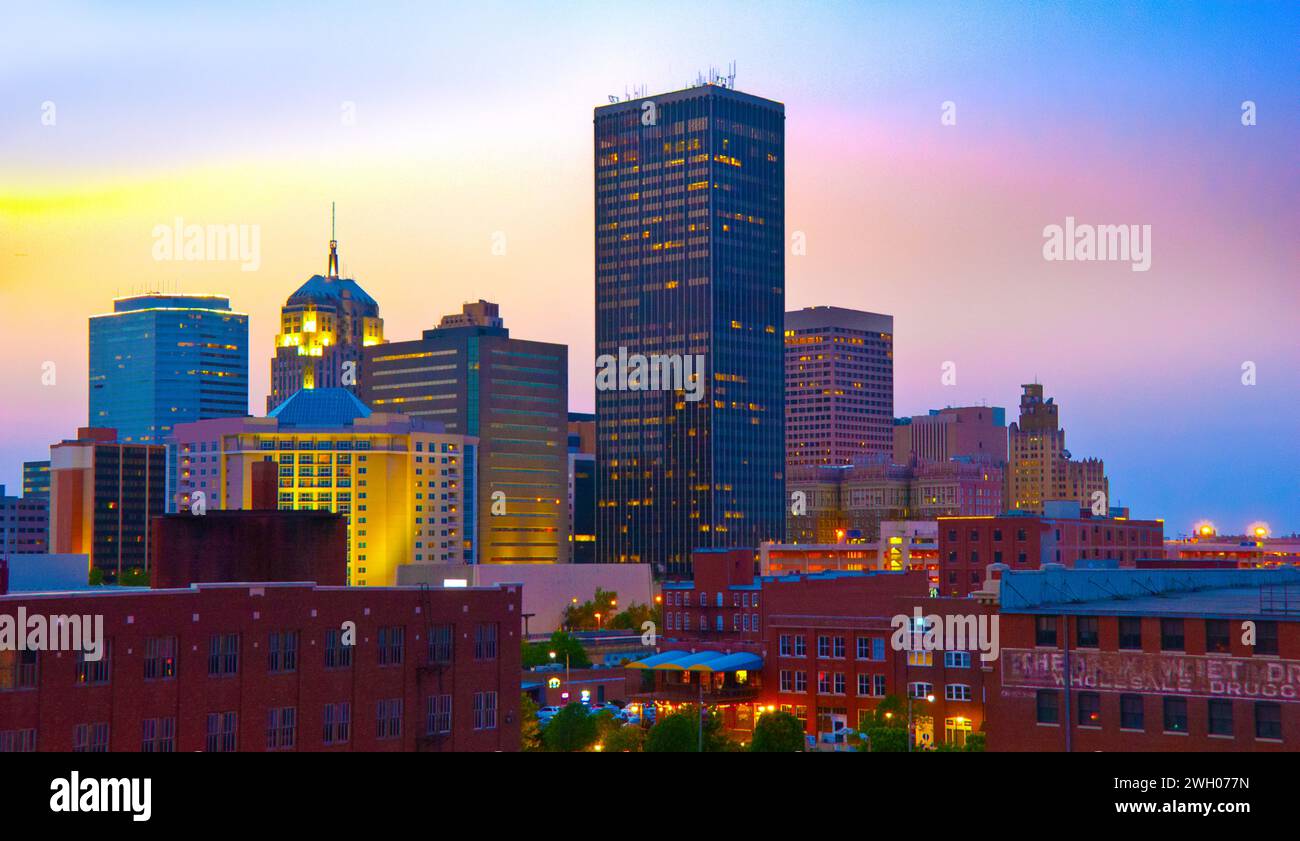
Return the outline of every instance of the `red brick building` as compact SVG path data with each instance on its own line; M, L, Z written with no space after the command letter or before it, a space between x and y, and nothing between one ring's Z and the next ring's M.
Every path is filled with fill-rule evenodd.
M1300 751L1300 571L1292 569L1256 570L1047 570L1003 573L1000 583L1002 656L991 681L988 715L988 749L1004 751ZM1244 640L1247 621L1254 625L1254 645Z
M888 695L912 696L917 744L960 743L983 725L986 669L977 650L911 652L894 648L895 616L912 617L918 608L923 617L989 617L994 609L974 599L932 598L926 572L835 572L756 577L752 550L696 550L693 561L695 581L664 584L665 631L658 656L646 659L656 674L656 688L638 699L675 703L691 702L701 697L721 711L725 725L743 740L763 711L781 709L803 720L809 735L825 734L844 726L854 727ZM695 656L694 663L672 653ZM748 663L740 655L754 655Z
M1046 516L1020 513L989 517L939 517L939 592L949 596L964 596L980 588L988 565L1000 563L1013 570L1033 570L1051 562L1071 566L1110 560L1125 568L1135 567L1138 559L1164 556L1163 520L1131 520L1121 517L1093 517L1072 502L1067 504L1071 516ZM1049 513L1062 510L1056 503L1048 503Z
M84 661L77 651L0 651L0 751L513 751L519 747L521 593L515 585L481 588L351 588L269 583L265 584L201 584L188 589L0 596L0 615L102 616L106 655L99 661ZM355 623L355 644L346 646L346 623Z

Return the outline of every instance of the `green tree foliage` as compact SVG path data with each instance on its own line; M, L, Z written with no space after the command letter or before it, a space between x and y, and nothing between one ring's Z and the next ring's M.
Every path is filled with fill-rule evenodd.
M604 752L641 752L645 750L647 735L647 731L637 726L628 725L618 728L610 733L604 740Z
M583 705L576 703L571 703L556 714L542 731L542 742L547 752L574 752L587 750L597 742L598 728L597 718L591 715Z
M762 715L755 726L750 750L754 752L802 752L805 746L805 734L803 724L792 714L784 712L770 712Z
M858 751L881 752L906 752L908 739L906 703L896 695L888 695L869 713L863 717L861 729L865 737L858 747Z
M662 718L650 729L645 748L646 752L697 752L699 739L697 707L689 705L678 711ZM703 744L705 752L726 752L736 749L737 745L722 732L721 719L710 711L704 721Z
M532 752L540 751L542 747L540 724L537 716L538 706L527 693L521 693L520 722L521 751Z
M522 653L522 666L526 669L553 663L564 665L566 653L569 657L569 667L574 669L591 667L591 662L578 638L564 631L555 631L548 641L543 643L523 642ZM556 652L556 656L553 660L548 654L552 651Z

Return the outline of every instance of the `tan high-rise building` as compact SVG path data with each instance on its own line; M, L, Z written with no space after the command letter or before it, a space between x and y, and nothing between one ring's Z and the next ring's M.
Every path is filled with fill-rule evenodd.
M1073 500L1089 508L1094 504L1093 493L1103 493L1103 504L1109 507L1109 490L1103 462L1099 459L1073 461L1065 445L1065 431L1060 427L1058 407L1051 398L1045 398L1042 384L1023 384L1019 422L1011 424L1008 430L1009 463L1006 473L1007 490L1005 496L1008 510L1042 514L1047 500Z

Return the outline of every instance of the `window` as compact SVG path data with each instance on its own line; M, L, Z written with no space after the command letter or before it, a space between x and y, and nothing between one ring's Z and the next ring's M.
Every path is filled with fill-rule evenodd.
M1179 697L1164 697L1163 702L1164 728L1165 732L1182 733L1187 733L1187 699Z
M1041 724L1060 724L1059 693L1054 690L1038 690L1036 700L1037 722Z
M779 656L788 657L792 655L792 643L791 636L787 634L783 634L779 636Z
M429 633L428 644L429 650L428 659L430 663L451 663L453 655L453 627L450 623L431 626Z
M37 672L38 652L33 649L16 650L0 650L0 692L37 688Z
M1120 698L1121 719L1120 723L1121 729L1141 731L1145 730L1145 722L1144 718L1145 704L1142 696L1134 694L1122 694Z
M909 650L907 660L909 666L928 667L933 665L933 652L929 651L921 651Z
M1043 647L1056 647L1057 643L1056 618L1051 616L1040 616L1035 618L1035 645Z
M341 702L324 705L322 742L326 745L345 744L350 741L350 702Z
M352 664L353 645L344 641L343 631L339 630L330 630L326 632L324 657L325 656L325 669L335 669L350 668Z
M298 631L271 632L268 639L268 672L273 673L289 673L296 672L299 635Z
M452 696L448 694L428 696L426 703L426 735L431 736L451 733Z
M1281 708L1279 704L1271 702L1256 702L1255 707L1255 730L1257 739L1282 740L1281 720Z
M90 660L86 658L87 652L83 650L77 651L77 675L76 680L78 685L104 685L110 683L111 673L111 648L106 643L98 660Z
M857 696L872 696L872 686L871 681L872 675L867 673L859 673L857 676Z
M206 752L235 752L237 745L237 713L232 711L221 713L209 713L207 717L206 740Z
M493 691L475 693L473 702L474 714L474 730L488 730L495 729L497 725L497 693Z
M402 699L379 700L377 704L376 729L376 738L382 740L400 738L402 721Z
M933 684L925 682L913 682L909 684L909 696L915 699L926 698L933 694Z
M1087 616L1076 617L1076 646L1083 648L1098 648L1098 617Z
M951 701L970 701L972 698L971 686L962 684L948 684L945 688L945 699Z
M36 748L36 729L31 729L0 731L0 753L34 752Z
M1161 619L1161 648L1165 651L1184 651L1184 624L1182 619Z
M382 667L402 665L404 656L405 626L386 626L379 628L377 640L378 646L378 665Z
M779 673L780 691L788 693L793 691L793 675L792 671L782 669Z
M966 651L946 651L944 657L944 664L946 668L963 669L970 669L971 661L970 653Z
M833 693L839 695L844 695L846 692L846 681L845 674L841 672L835 672L833 678Z
M1118 621L1119 639L1119 648L1126 650L1142 650L1142 620L1138 617L1120 617Z
M107 752L109 743L109 723L95 723L77 725L74 734L74 752Z
M1101 711L1100 694L1093 692L1080 692L1077 697L1078 705L1078 724L1082 726L1092 726L1097 727L1101 726Z
M837 636L833 638L833 657L839 659L845 658L846 654L846 641L844 636Z
M1208 731L1209 735L1230 736L1234 735L1233 712L1232 701L1223 699L1210 699L1207 704L1208 724Z
M831 637L824 635L817 636L817 656L820 658L831 658Z
M804 671L795 671L794 674L794 691L797 693L803 693L807 692L807 673Z
M883 674L877 674L873 676L873 685L874 695L878 697L884 697L887 693L887 677Z
M1278 641L1278 627L1276 621L1261 621L1256 622L1256 642L1254 650L1256 654L1275 655L1279 654Z
M153 752L170 753L175 751L175 718L170 716L165 718L150 718L142 721L142 740L141 751L146 753Z
M176 675L177 638L173 636L153 637L146 640L145 646L144 679L148 681L174 679Z
M820 671L817 675L817 690L818 694L831 694L831 682L830 673L825 671Z
M208 668L208 676L226 676L238 674L239 644L239 635L235 633L222 635L216 634L210 636Z
M802 635L796 635L794 638L794 656L798 657L802 657L806 656L806 638Z
M291 707L273 708L267 711L267 750L291 749L295 746L296 726L296 708Z
M480 623L476 626L475 641L475 660L488 660L497 658L497 637L498 625L494 623Z

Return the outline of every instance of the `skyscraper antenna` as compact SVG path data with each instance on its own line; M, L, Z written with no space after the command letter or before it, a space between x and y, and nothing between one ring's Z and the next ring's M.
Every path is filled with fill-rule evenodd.
M335 203L331 202L331 235L329 257L329 263L327 277L336 279L339 275L338 265L337 244L335 233Z

